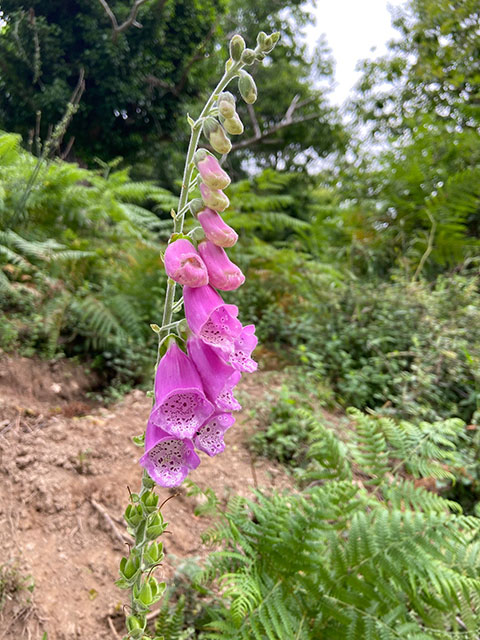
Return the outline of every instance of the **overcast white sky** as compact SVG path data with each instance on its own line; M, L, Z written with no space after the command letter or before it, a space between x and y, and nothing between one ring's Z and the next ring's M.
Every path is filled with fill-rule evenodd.
M317 5L315 9L316 19L316 24L306 30L308 42L314 47L322 32L326 35L327 41L336 61L335 75L337 84L335 91L331 95L331 101L338 105L342 104L359 77L355 70L357 61L364 58L377 56L386 51L385 43L397 33L391 26L391 16L387 6L401 6L406 0L317 0ZM371 52L372 46L376 48L375 53Z

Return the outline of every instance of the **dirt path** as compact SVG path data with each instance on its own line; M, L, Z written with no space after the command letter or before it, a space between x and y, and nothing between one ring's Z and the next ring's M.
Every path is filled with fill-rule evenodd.
M14 597L0 612L0 640L27 639L40 640L46 630L49 640L98 640L116 638L108 623L108 616L120 618L126 595L114 586L124 545L117 532L123 531L122 514L128 497L127 485L134 490L139 486L141 470L137 462L140 452L130 439L143 431L152 402L142 391L134 391L114 406L94 408L84 397L89 380L82 370L64 363L52 364L23 359L4 359L0 360L0 542L2 553L0 565L18 559L20 573L30 574L34 583L31 603L26 602L27 590L23 596L23 608ZM203 488L212 487L223 500L233 493L248 495L255 483L264 488L282 488L291 484L282 469L267 461L257 461L253 470L252 461L244 443L249 432L255 427L255 420L249 416L268 386L270 390L280 383L279 375L269 372L260 372L242 382L238 394L244 408L238 415L236 424L226 435L227 450L212 460L201 453L202 463L189 477ZM206 555L199 536L210 523L193 515L196 501L180 489L180 495L166 504L163 511L172 534L164 537L166 553L181 557ZM161 570L166 581L174 571L168 556ZM171 494L167 489L158 489L161 501Z

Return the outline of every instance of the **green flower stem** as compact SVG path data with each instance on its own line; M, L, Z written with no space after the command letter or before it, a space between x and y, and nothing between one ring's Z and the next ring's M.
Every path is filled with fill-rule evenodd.
M163 533L167 526L163 519L161 512L162 505L158 506L158 496L154 491L155 484L145 469L139 494L130 494L130 501L125 512L125 519L134 542L127 557L123 557L120 563L120 578L116 584L121 588L131 590L131 613L126 617L127 634L123 640L151 640L147 632L147 614L150 610L150 606L156 603L162 596L166 584L157 581L153 574L155 569L163 558L163 547L157 540ZM213 91L195 122L189 118L191 133L187 154L177 212L174 216L174 229L172 235L182 233L188 205L189 193L195 185L192 177L195 167L193 160L199 141L205 119L212 113L217 113L216 104L219 95L232 79L236 77L244 66L241 59L235 62L230 58L223 76ZM161 329L153 325L158 334L157 368L162 354L162 345L170 330L181 322L172 322L173 313L181 308L183 297L175 302L176 283L170 277L167 282ZM144 445L144 437L138 437L133 440L139 447ZM262 48L259 43L255 52L262 53ZM156 637L152 640L162 640ZM273 45L278 38L278 33Z

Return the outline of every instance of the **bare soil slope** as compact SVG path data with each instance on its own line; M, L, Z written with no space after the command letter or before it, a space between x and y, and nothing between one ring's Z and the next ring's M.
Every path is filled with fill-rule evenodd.
M141 470L137 462L141 452L130 439L143 431L152 402L142 391L133 391L120 402L110 407L96 407L84 396L90 381L81 368L64 363L46 363L28 359L2 357L0 361L0 565L18 560L18 574L29 574L35 585L31 595L28 591L8 601L0 613L0 640L40 639L46 630L49 640L98 640L115 637L112 623L121 629L122 604L128 600L114 585L118 564L124 548L122 514L128 498L127 485L134 491L139 485ZM271 389L281 382L277 373L260 372L242 382L239 393L244 408L226 437L227 450L213 460L202 454L202 465L191 474L191 479L203 488L212 487L223 500L233 493L248 494L257 482L261 488L282 488L289 485L289 479L280 468L267 461L257 461L254 466L244 443L255 422L248 413L263 394L266 386ZM182 557L205 555L199 535L210 523L194 516L195 500L181 493L166 504L163 511L172 534L163 537L167 553ZM157 576L168 579L174 571L168 557ZM167 489L159 489L161 501L171 495Z

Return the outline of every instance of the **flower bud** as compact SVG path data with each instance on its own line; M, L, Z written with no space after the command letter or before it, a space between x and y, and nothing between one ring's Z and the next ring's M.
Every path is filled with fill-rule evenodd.
M228 197L220 190L210 188L206 185L202 183L200 187L202 198L206 206L218 212L222 212L228 207L230 203Z
M237 34L232 37L229 44L230 52L230 57L236 62L240 61L242 53L245 49L245 42L242 36Z
M267 38L267 34L265 32L261 31L257 36L257 43L260 48L264 48L263 47Z
M271 34L270 37L272 39L274 46L279 41L280 37L280 32L275 32Z
M234 116L236 112L235 108L236 104L235 97L229 92L222 92L219 96L217 105L220 115L226 118L230 118Z
M149 579L143 583L143 584L138 595L138 599L145 605L147 606L151 604L153 599L152 596L152 590Z
M244 129L243 124L238 115L233 116L235 117L230 118L226 118L223 125L227 132L232 135L239 135L243 133Z
M161 517L157 512L150 522L146 530L146 538L149 540L155 540L164 532L165 526Z
M255 51L251 49L248 48L243 51L241 58L242 63L246 64L247 65L252 65L255 61Z
M136 616L131 615L126 618L126 626L128 631L131 632L136 630L140 630L144 629L140 621Z
M230 261L223 248L215 245L208 240L200 243L198 247L199 252L207 266L210 285L218 289L226 291L234 290L241 286L245 281L245 277L239 267Z
M124 578L129 579L133 577L136 573L139 568L140 564L139 558L132 554L127 558L123 557L120 562L120 571Z
M144 556L153 564L159 562L159 560L163 559L163 544L159 542L155 541L150 544L150 545L146 551L145 550Z
M218 160L204 149L199 149L194 156L194 160L202 180L209 187L215 189L225 189L231 182L229 175L220 167Z
M168 276L173 280L184 286L196 287L208 284L208 275L205 264L197 252L194 246L187 240L181 238L169 244L165 252L164 259L165 270Z
M125 511L125 519L130 526L135 527L142 521L143 515L142 506L138 505L129 504Z
M247 104L252 104L256 101L257 97L257 89L254 81L250 74L246 72L242 71L240 75L238 85L240 93L242 97Z
M197 214L197 219L201 225L207 239L217 246L226 247L231 247L237 242L238 236L236 232L229 225L225 223L222 217L215 211L206 207L204 210Z
M273 50L280 37L280 33L279 32L275 32L268 36L267 36L262 46L262 51L266 53L268 53Z
M147 513L151 513L156 510L158 503L158 495L153 492L148 492L143 495L141 500L144 504L145 509Z
M207 117L203 126L204 133L214 150L222 155L228 153L231 149L231 143L225 133L224 129L216 119L212 117Z

